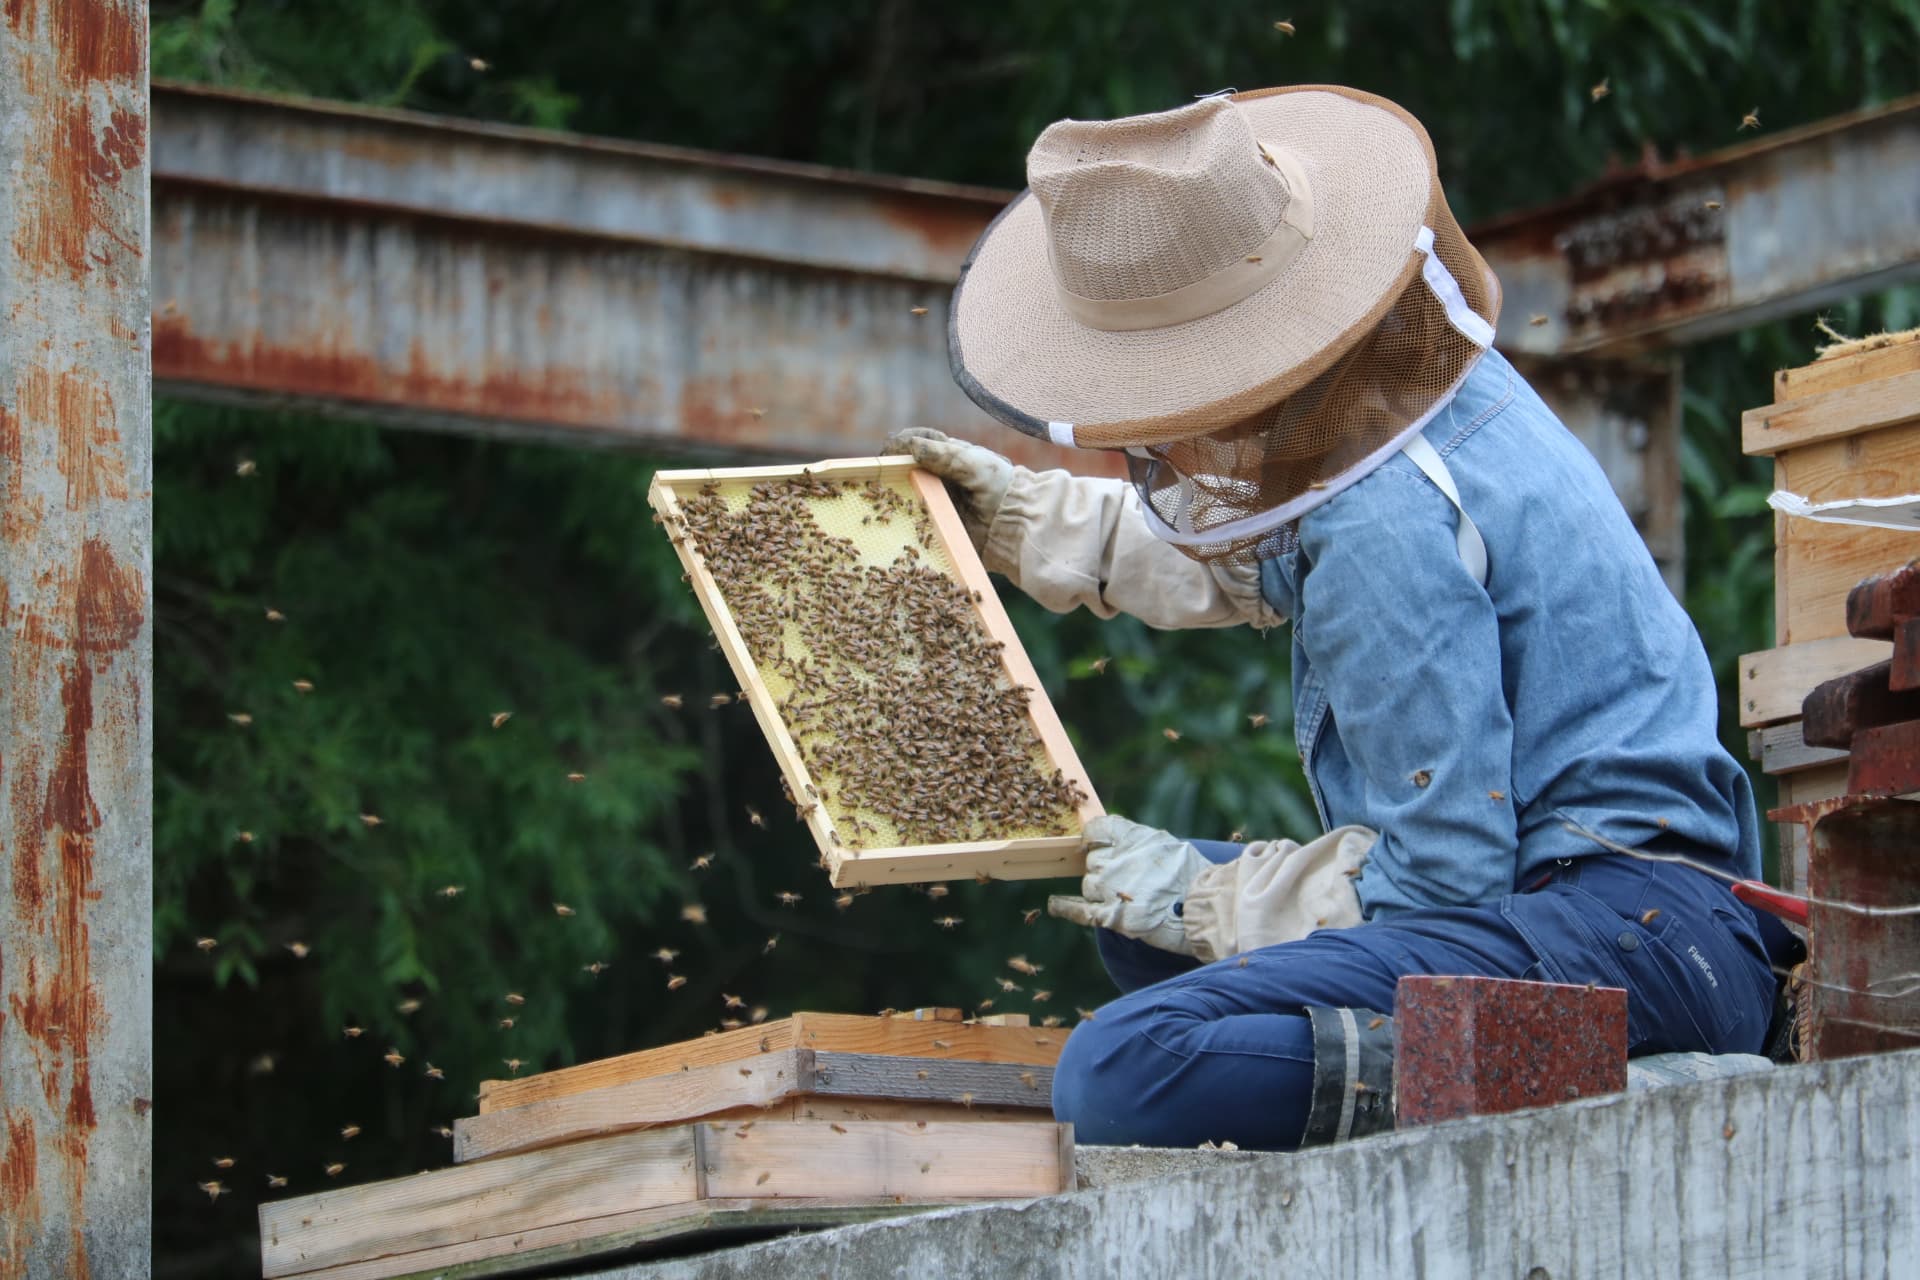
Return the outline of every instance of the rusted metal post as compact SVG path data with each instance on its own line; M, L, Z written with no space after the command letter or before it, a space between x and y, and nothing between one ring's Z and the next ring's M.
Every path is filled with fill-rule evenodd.
M0 1278L143 1276L149 1271L151 1148L151 495L147 155L147 17L145 0L0 0Z
M1809 937L1811 978L1804 995L1807 1057L1822 1060L1920 1046L1920 994L1913 975L1920 970L1920 940L1911 911L1920 900L1920 801L1851 798L1828 802L1836 809L1817 818L1811 833ZM1878 915L1853 909L1861 906L1892 911Z

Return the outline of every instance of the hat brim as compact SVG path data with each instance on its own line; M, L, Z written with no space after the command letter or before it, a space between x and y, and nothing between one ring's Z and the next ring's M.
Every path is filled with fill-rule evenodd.
M1408 112L1383 98L1336 86L1301 86L1235 95L1257 139L1287 148L1305 170L1314 201L1314 236L1276 277L1246 298L1209 316L1165 328L1118 331L1094 329L1072 318L1057 298L1041 207L1024 191L988 227L970 253L953 296L949 334L951 365L962 390L996 418L1031 434L1063 440L1068 423L1076 444L1109 446L1157 444L1219 429L1270 406L1316 376L1369 331L1420 269L1415 242L1439 190L1434 152L1425 131Z

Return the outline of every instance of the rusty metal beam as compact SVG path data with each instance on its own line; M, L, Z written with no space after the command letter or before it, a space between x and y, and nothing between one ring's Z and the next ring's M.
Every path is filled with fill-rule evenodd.
M1475 227L1471 236L1503 281L1506 302L1497 337L1504 350L1542 355L1615 355L1673 347L1920 276L1920 94L1877 108L1845 115L1694 159L1646 163L1603 180L1551 206L1521 212Z
M889 429L923 424L990 441L1030 462L1104 471L1109 458L1022 443L975 408L952 384L946 364L946 298L966 249L1006 198L1001 193L381 111L156 85L154 92L154 371L162 393L299 404L391 422L605 443L815 457L873 452Z
M147 352L147 18L145 0L8 0L0 9L0 506L0 1277L146 1276L148 1268L151 1164L151 848L150 403Z

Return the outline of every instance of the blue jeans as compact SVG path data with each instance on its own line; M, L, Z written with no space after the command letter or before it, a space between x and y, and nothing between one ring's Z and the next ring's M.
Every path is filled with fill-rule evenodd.
M1125 994L1074 1029L1055 1070L1052 1106L1083 1143L1181 1147L1228 1139L1247 1149L1293 1150L1306 1126L1313 1058L1307 1006L1350 1007L1392 1012L1398 978L1410 974L1488 976L1624 988L1628 993L1628 1052L1761 1052L1777 985L1754 915L1717 879L1685 867L1603 853L1558 865L1546 883L1478 907L1417 910L1343 930L1328 930L1207 965L1101 929L1095 935L1105 965ZM1214 862L1237 856L1237 845L1195 841Z

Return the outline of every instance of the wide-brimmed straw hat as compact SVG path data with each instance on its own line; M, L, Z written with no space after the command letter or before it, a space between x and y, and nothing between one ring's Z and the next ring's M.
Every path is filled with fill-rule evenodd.
M1432 146L1422 126L1402 108L1375 95L1333 86L1303 86L1212 97L1169 111L1107 122L1061 121L1044 130L1028 157L1029 188L998 216L973 249L953 298L949 341L955 375L969 395L996 417L1031 433L1082 447L1154 446L1231 426L1295 393L1373 331L1422 270L1421 230L1441 220L1459 236L1441 196Z

